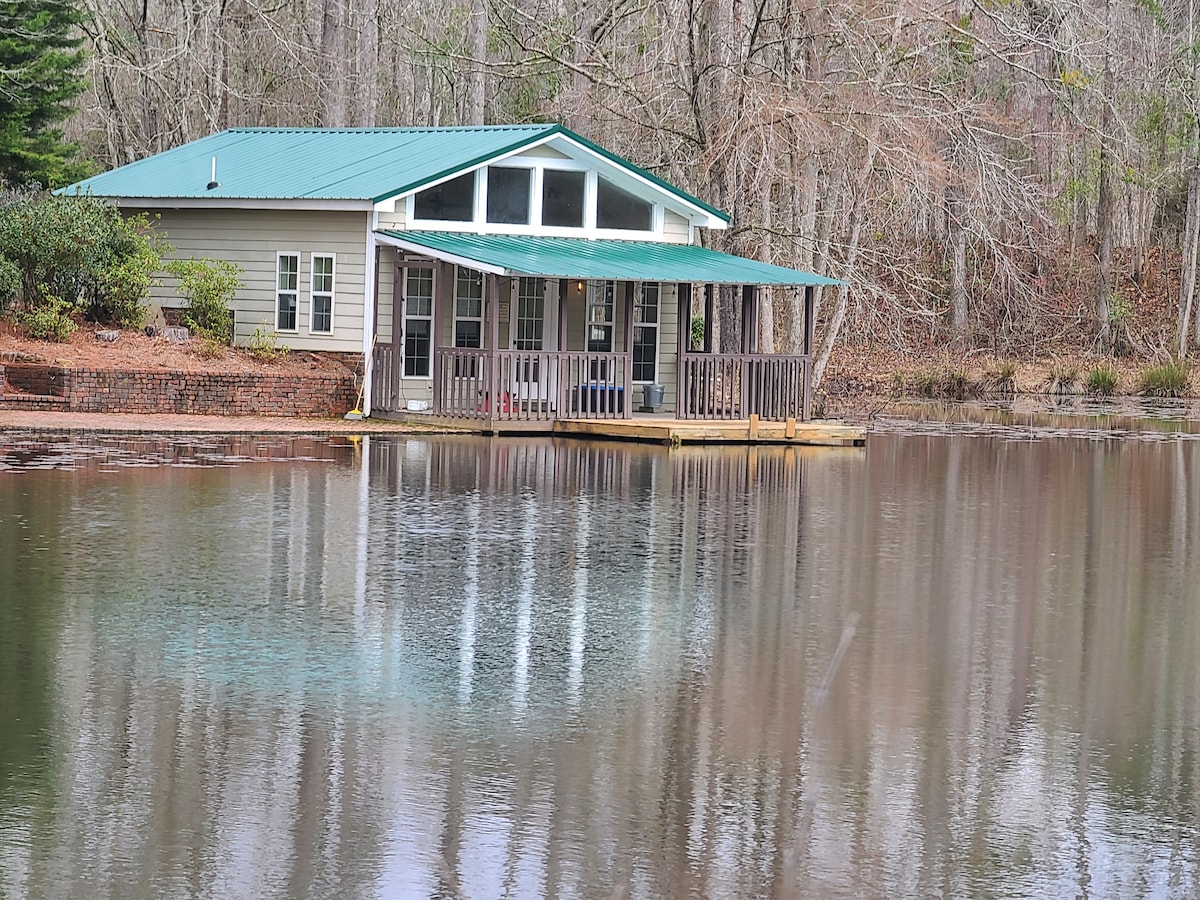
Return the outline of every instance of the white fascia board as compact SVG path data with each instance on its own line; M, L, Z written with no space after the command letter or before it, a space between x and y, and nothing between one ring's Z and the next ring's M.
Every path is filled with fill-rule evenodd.
M118 207L142 209L205 209L294 210L337 212L347 211L370 212L375 208L370 200L271 199L235 198L148 198L124 197L120 198L99 198L113 200Z
M455 254L435 249L416 242L403 240L388 234L376 233L376 242L381 245L390 246L423 256L459 265L478 271L499 276L508 277L514 274L504 267L491 265Z

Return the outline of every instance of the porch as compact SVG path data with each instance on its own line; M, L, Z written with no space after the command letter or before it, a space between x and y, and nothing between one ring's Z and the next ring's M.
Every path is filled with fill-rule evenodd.
M692 245L390 231L379 242L396 250L391 309L376 308L368 396L371 410L386 415L414 413L493 432L557 422L630 422L637 412L659 413L682 422L807 422L811 416L811 362L814 291L834 280L719 253ZM803 352L796 354L757 353L760 285L798 289L795 315L803 315ZM714 294L718 285L734 285L741 306L740 353L713 353ZM693 346L693 315L705 321L703 341Z

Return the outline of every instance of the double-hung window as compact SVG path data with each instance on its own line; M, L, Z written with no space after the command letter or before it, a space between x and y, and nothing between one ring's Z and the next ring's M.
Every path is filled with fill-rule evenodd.
M333 306L335 259L334 254L319 254L313 253L312 260L310 299L310 332L315 333L328 334L333 332Z
M454 346L462 348L478 348L482 347L483 285L482 273L458 266L455 289L455 315Z
M633 368L632 377L633 382L656 382L660 297L660 287L658 283L642 283L635 286L632 361Z
M613 340L616 282L610 281L588 282L588 297L586 313L587 349L589 353L611 353L613 349ZM592 360L590 367L590 376L591 380L604 381L609 377L609 368L606 360Z
M404 302L404 375L408 377L428 377L431 371L433 289L433 269L413 267L406 270Z
M295 253L278 253L277 261L276 331L291 332L297 330L297 315L299 292L299 278L300 256Z
M587 348L589 352L611 353L613 349L613 331L616 283L612 281L602 281L588 283L588 299L586 316L587 328Z

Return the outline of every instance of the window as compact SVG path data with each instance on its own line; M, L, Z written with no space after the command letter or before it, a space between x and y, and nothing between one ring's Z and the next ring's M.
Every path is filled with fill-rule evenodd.
M483 280L482 273L458 266L455 289L455 318L454 347L477 348L482 347Z
M521 277L518 282L515 334L513 338L513 349L539 352L544 346L545 302L545 280L538 278Z
M471 172L417 193L414 202L414 214L417 219L466 222L474 220L475 173Z
M297 325L299 254L281 253L277 257L277 292L276 331L296 331Z
M408 268L405 285L404 354L404 375L410 377L429 377L431 370L431 344L433 297L433 270L429 268Z
M488 223L528 225L530 218L531 182L532 171L527 168L489 167L488 172L487 201L487 219Z
M583 224L584 210L585 172L546 169L543 174L543 194L542 225L550 226L581 228Z
M615 304L616 283L611 281L604 282L588 282L588 300L586 320L587 324L587 348L589 352L613 352L613 319Z
M635 290L633 340L632 354L633 358L632 380L636 382L651 382L656 380L660 287L657 283L638 284Z
M617 187L603 178L599 178L597 186L597 228L648 231L652 229L652 205L632 194Z
M311 286L310 291L310 332L331 334L334 290L334 254L312 254Z

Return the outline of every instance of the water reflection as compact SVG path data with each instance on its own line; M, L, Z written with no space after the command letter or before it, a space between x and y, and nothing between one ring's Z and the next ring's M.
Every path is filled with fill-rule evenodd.
M1196 443L1050 442L875 435L866 451L663 449L564 442L471 439L103 438L65 442L23 434L0 448L0 616L0 762L0 894L19 896L1062 896L1194 896L1198 891L1195 761L1200 737L1200 616L1195 609L1200 505Z

